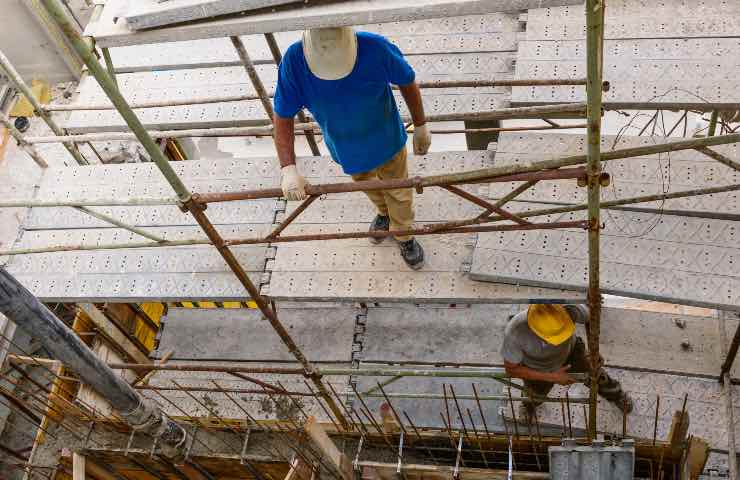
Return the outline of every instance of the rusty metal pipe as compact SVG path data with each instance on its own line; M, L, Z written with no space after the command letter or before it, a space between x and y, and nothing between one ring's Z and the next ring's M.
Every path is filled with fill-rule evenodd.
M441 228L436 228L435 224L430 224L423 228L371 232L365 231L322 234L315 234L293 235L262 239L263 238L239 239L224 241L227 246L244 245L266 243L274 243L339 239L376 238L383 238L391 236L448 234L459 234L483 232L510 231L545 229L574 228L588 228L589 223L585 221L569 221L565 222L535 223L508 225L490 225L456 226Z
M362 191L371 191L404 188L419 188L450 185L462 183L472 183L459 180L457 173L439 176L427 177L415 177L397 180L374 180L316 185L306 185L306 192L309 196L336 193L344 193ZM585 167L579 167L521 173L477 179L475 183L492 182L503 182L584 178L586 173ZM210 193L200 194L193 200L197 203L202 204L232 201L282 197L283 193L281 188L269 188L271 189L252 190L222 193Z

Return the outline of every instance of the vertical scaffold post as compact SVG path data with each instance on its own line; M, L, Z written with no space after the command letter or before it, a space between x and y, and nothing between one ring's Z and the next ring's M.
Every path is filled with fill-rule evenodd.
M267 301L260 293L223 239L208 218L201 204L195 201L191 193L179 177L118 89L110 76L64 13L60 0L41 0L44 6L68 39L72 47L77 52L130 129L134 133L153 161L178 196L184 210L189 211L222 257L291 353L301 365L305 375L315 384L319 395L327 404L344 429L348 429L349 425L339 406L330 395L322 379L322 375L308 360L292 338Z
M593 365L599 365L599 338L602 301L600 290L599 254L600 232L600 153L602 97L603 37L605 0L586 0L587 49L587 133L588 219L589 223L588 240L589 268L588 291L588 299L590 311L590 319L588 333L589 350ZM595 439L597 422L598 369L593 369L591 375L589 419L589 437Z
M244 45L239 36L232 36L230 39L244 67L247 74L251 81L267 115L271 123L272 123L274 115L271 102L268 94Z

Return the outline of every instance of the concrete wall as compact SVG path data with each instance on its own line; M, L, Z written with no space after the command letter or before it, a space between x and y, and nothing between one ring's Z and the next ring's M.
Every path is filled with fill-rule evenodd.
M30 82L33 79L41 79L53 83L73 80L79 77L79 72L69 66L64 57L57 47L52 35L48 33L37 16L33 13L36 2L32 0L0 0L0 49L10 60L26 81Z

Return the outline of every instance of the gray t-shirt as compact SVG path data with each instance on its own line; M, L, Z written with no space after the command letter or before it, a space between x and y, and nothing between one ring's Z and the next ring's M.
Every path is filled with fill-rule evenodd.
M542 372L553 372L564 365L574 345L576 336L574 335L562 344L555 346L544 341L531 330L527 322L527 310L513 316L505 328L504 340L500 352L503 359L508 362L525 366ZM564 305L568 312L575 323L585 323L588 318L588 308L583 305Z

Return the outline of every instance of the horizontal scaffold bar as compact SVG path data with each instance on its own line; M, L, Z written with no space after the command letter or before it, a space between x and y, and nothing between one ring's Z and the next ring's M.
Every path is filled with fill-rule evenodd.
M148 132L152 138L188 138L211 137L238 137L253 136L260 137L273 135L273 127L269 125L254 127L230 127L172 130L152 130ZM79 143L90 142L136 140L136 136L129 132L96 132L98 133L77 134L58 136L30 136L23 139L29 144L37 144L58 143L70 141ZM586 128L587 124L578 124L511 127L447 129L431 129L431 134L448 134L521 131L576 129ZM296 135L323 135L317 123L299 123L294 126Z
M377 231L366 231L319 234L256 237L239 239L224 240L223 245L230 246L327 240L338 239L383 238L392 236L413 235L462 234L481 232L512 231L544 229L573 228L588 228L588 224L584 221L538 223L492 226L480 225L474 226L458 225L459 221L442 224L429 224L418 228L403 230ZM210 240L205 238L155 242L135 242L114 244L57 246L0 251L0 256L5 256L72 251L129 249L134 248L154 248L202 245L213 245Z
M419 82L418 86L423 89L432 88L465 88L531 86L574 86L587 84L585 79L514 79L512 80L471 80ZM170 100L130 102L130 107L136 109L155 108L220 103L255 100L260 100L259 96L255 94L248 95L232 95L197 98L187 98L179 100ZM116 110L111 103L100 104L45 104L41 107L47 111L79 111ZM270 92L268 96L273 97L275 92Z

